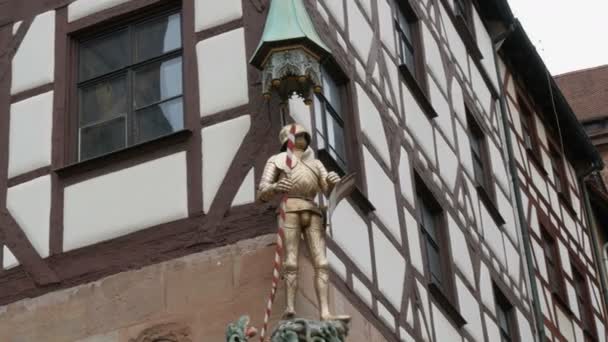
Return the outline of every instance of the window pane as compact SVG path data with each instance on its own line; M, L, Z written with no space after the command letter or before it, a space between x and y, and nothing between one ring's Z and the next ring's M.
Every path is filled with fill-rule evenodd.
M474 173L475 179L478 184L484 186L486 185L485 176L483 165L479 159L474 157L473 159Z
M182 94L182 58L178 57L173 59L145 66L135 71L134 82L134 105L136 109L173 97L177 96Z
M441 260L440 256L439 251L432 243L427 243L427 256L429 265L429 269L432 277L435 282L439 285L443 284L442 283Z
M85 81L108 73L124 67L130 63L129 58L129 46L127 30L125 29L81 44L79 55L79 81Z
M331 146L334 152L337 156L333 157L338 157L341 161L345 161L344 133L342 126L334 120L331 115L327 115L326 120L327 118L328 134L328 142Z
M93 123L105 121L123 115L127 112L127 91L126 78L123 76L106 80L80 90L80 126L85 126Z
M324 89L323 91L325 99L333 109L335 113L340 117L342 116L342 112L340 92L340 88L331 77L329 77L324 71L323 76L323 83Z
M136 122L137 135L135 143L143 142L166 135L179 130L183 129L183 99L182 97L138 111L135 116Z
M94 126L81 129L80 146L80 160L84 160L109 153L120 149L126 147L125 120L124 118L119 118Z
M137 26L135 30L136 32L136 62L142 61L159 56L167 52L177 49L181 47L181 19L180 14L174 14L167 17L164 17L157 20L146 22Z

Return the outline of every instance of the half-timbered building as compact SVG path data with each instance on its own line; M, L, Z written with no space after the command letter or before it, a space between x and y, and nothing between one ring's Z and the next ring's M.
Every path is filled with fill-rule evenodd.
M268 157L281 149L277 136L284 121L300 123L311 132L313 149L328 168L342 174L356 173L356 191L337 208L328 228L332 307L353 316L349 341L572 341L606 341L606 309L596 240L590 230L583 185L585 176L602 166L601 160L505 0L19 0L0 1L0 341L223 341L226 324L244 314L252 315L252 325L260 325L271 280L277 202L255 203L256 187ZM261 37L272 1L304 2L307 16L331 54L322 61L323 89L308 106L295 97L286 105L263 96L262 73L249 63ZM297 309L300 316L315 316L317 303L310 279L313 271L307 255L302 255ZM279 321L285 294L280 290L271 322Z

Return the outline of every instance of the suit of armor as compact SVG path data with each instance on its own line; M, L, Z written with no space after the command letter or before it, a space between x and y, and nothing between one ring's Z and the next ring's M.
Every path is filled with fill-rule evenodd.
M328 194L340 179L338 175L333 172L328 172L322 163L314 157L314 152L308 147L310 136L303 127L297 125L295 149L292 161L292 168L287 167L285 151L273 156L267 161L258 190L258 199L262 201L268 201L280 193L287 194L287 199L284 205L285 217L284 221L278 224L283 227L285 240L284 244L285 254L283 265L283 276L286 282L287 300L285 318L293 318L295 314L295 300L298 284L298 260L300 240L303 235L311 255L315 273L314 285L319 303L321 319L325 320L336 319L347 319L347 316L332 316L329 311L328 294L328 262L326 256L326 250L325 229L322 211L315 202L316 196L321 193ZM287 140L289 125L281 130L280 139L285 147Z

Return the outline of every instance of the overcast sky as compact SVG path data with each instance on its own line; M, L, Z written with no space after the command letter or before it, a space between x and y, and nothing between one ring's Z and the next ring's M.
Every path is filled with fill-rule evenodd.
M509 0L514 13L522 23L531 40L536 46L552 74L556 75L571 71L608 64L608 0Z

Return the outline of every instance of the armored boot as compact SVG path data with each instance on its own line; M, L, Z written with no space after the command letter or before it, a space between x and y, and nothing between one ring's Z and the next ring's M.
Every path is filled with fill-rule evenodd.
M286 270L284 275L286 287L286 307L285 311L283 315L283 319L288 320L295 318L296 314L295 307L295 303L298 286L297 270Z
M329 308L329 276L328 271L326 267L321 267L316 270L315 281L315 286L320 309L321 320L325 321L336 320L348 322L352 318L347 315L331 315Z

